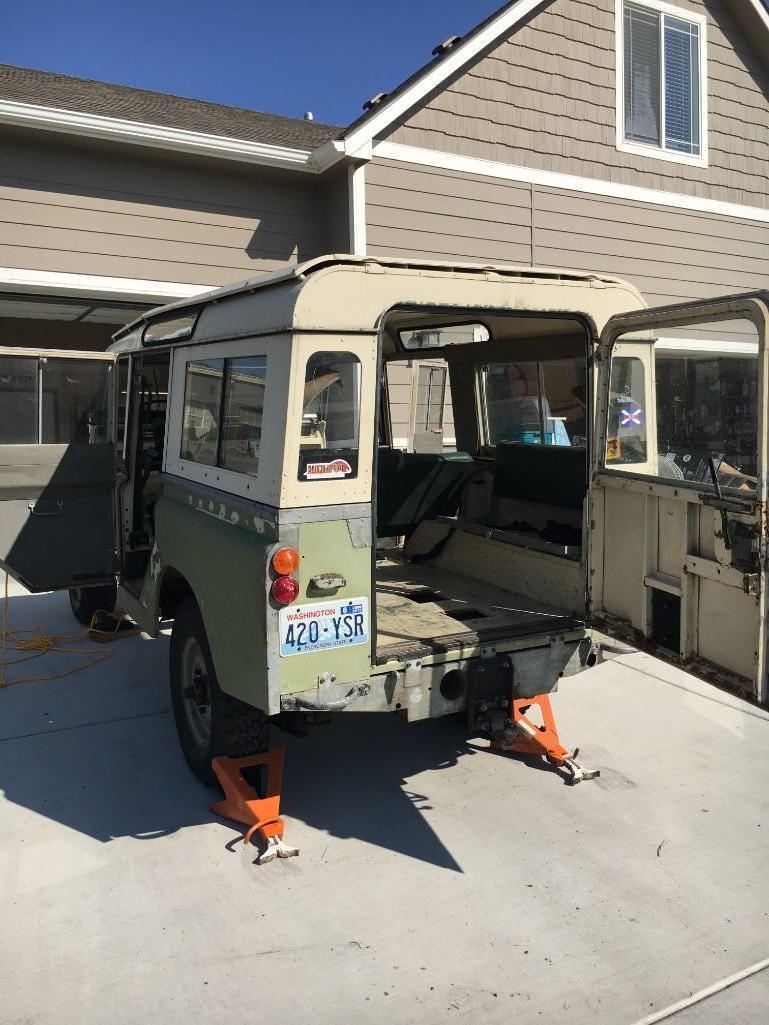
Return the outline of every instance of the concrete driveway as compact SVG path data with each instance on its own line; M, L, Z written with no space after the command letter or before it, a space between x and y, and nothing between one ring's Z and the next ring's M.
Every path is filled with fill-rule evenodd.
M284 796L288 841L301 847L300 858L258 867L235 826L216 819L206 808L215 795L190 776L178 750L167 694L167 641L136 637L115 642L111 659L72 677L0 689L0 880L1 894L0 1021L5 1025L267 1022L297 1024L482 1022L522 1025L556 1019L562 1025L628 1025L769 955L769 715L642 654L628 656L565 682L555 701L563 742L580 745L585 764L602 768L601 780L570 788L554 773L490 752L453 720L406 726L394 717L347 714L299 739L288 736ZM764 972L675 1017L676 1025L737 1025L768 1020L769 972ZM10 604L11 628L29 627L43 619L50 633L74 631L65 595L28 596L15 587ZM7 674L54 673L79 656L51 654Z

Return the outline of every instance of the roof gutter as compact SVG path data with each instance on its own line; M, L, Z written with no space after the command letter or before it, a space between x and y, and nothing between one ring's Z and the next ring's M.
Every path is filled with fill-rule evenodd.
M233 138L97 115L0 99L0 123L75 134L83 136L254 164L287 168L310 173L319 173L319 169L310 162L311 151Z

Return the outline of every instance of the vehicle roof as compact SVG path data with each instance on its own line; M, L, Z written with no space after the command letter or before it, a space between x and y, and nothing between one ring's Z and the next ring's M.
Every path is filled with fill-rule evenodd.
M613 313L645 306L637 288L621 279L603 274L526 266L330 254L225 286L148 311L115 333L112 352L140 348L144 326L186 311L200 311L193 337L184 343L210 341L254 332L296 330L376 330L378 317L395 305L438 305L467 309L475 306L504 309L583 312L591 316L593 306L606 306L607 295L600 297L597 292L614 292ZM567 301L564 286L574 290ZM340 272L346 282L340 291Z

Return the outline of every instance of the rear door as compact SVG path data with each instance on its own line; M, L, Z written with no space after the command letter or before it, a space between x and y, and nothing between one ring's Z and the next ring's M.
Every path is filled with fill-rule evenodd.
M112 488L114 473L110 420L113 356L99 353L0 348L0 566L32 591L37 592L113 580Z
M768 292L619 315L608 322L599 347L599 387L591 486L590 603L592 621L615 635L643 637L664 657L684 663L765 703L768 699L766 638L767 359Z

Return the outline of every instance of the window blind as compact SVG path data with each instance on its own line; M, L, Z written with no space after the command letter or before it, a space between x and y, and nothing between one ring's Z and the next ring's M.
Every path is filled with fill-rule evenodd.
M628 140L657 145L661 145L660 105L660 17L656 12L627 2L624 8L624 102L625 136Z
M665 77L665 144L667 148L680 152L695 154L700 154L699 67L699 31L697 25L666 16L664 23Z

